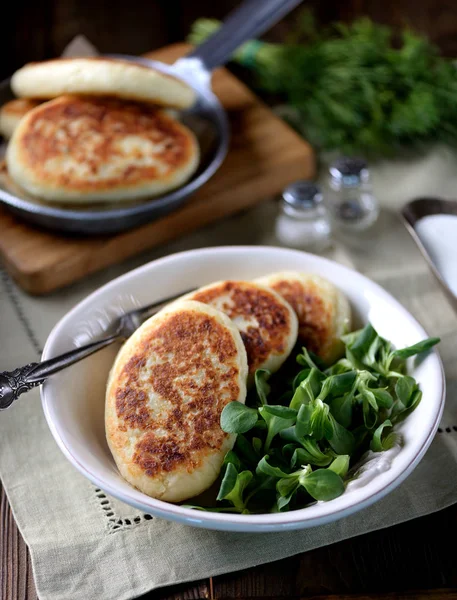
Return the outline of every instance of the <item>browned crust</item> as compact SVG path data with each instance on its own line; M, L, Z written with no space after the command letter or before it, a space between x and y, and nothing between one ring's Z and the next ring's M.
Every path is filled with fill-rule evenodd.
M228 436L220 429L220 415L226 403L238 399L240 392L239 383L238 350L231 332L210 315L188 310L171 314L140 343L137 353L125 364L109 394L114 398L119 431L135 430L139 432L133 455L133 461L147 476L154 477L183 467L189 472L199 468L207 455L217 453ZM148 400L151 391L170 407L166 410L152 411ZM154 363L148 362L149 357L154 357Z
M64 96L41 106L28 116L27 126L19 139L19 149L21 160L41 183L74 191L89 192L121 187L134 187L141 183L159 178L165 180L181 167L187 164L195 153L195 142L186 128L157 108L150 105L110 98L97 98ZM154 165L129 164L113 177L100 179L89 179L66 173L45 170L42 165L50 159L69 155L79 163L86 165L94 176L113 156L120 155L115 143L129 135L137 136L154 143L165 145L159 156L166 169L160 174ZM76 130L71 128L77 118L82 125ZM141 153L132 152L132 161L141 157Z
M289 280L279 280L269 285L291 305L298 317L299 326L298 339L309 350L320 356L324 356L332 339L333 331L334 308L323 300L319 286L310 281L305 286L302 282Z
M291 329L290 311L283 303L279 303L277 297L266 289L246 282L232 281L225 281L210 288L199 291L192 295L190 299L212 305L219 297L227 294L230 298L230 302L224 303L222 310L232 319L243 316L256 319L258 323L257 327L251 326L240 333L246 349L248 359L249 373L253 374L272 354L282 354L286 351L287 343Z
M31 110L43 102L43 100L39 100L24 98L15 99L5 103L1 107L1 112L6 115L17 116L21 117L28 113Z

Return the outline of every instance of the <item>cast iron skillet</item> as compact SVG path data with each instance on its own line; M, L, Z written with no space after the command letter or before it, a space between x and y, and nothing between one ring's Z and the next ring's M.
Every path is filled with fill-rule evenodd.
M223 65L237 47L250 38L258 36L268 29L299 4L302 0L247 0L228 16L220 30L204 43L185 57L180 59L172 65L137 57L121 55L114 56L153 67L187 82L196 92L197 100L193 107L181 114L180 119L194 131L198 138L201 150L201 160L199 168L189 182L175 190L157 198L127 203L73 208L48 204L17 196L0 187L0 200L12 211L32 223L54 230L84 234L113 233L143 224L171 211L181 205L213 175L222 163L227 153L229 137L229 127L225 111L211 89L211 73L215 67ZM8 79L0 86L0 105L13 97Z

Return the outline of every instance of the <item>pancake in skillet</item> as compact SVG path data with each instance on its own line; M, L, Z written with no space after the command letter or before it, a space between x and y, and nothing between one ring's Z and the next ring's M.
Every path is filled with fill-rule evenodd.
M256 370L260 368L266 368L273 372L278 370L293 349L297 338L297 318L290 305L278 294L272 290L256 283L245 281L220 281L204 287L187 295L186 298L211 305L227 314L239 330L247 351L249 370L249 383L251 383Z
M24 191L15 184L9 175L5 160L0 160L0 188L9 193L24 198Z
M298 341L309 350L321 357L326 362L331 363L341 355L344 346L339 338L350 330L351 322L351 311L348 301L342 292L327 280L317 275L291 271L276 273L257 279L256 282L269 286L287 300L297 314L299 326L298 335Z
M7 139L11 138L14 131L24 116L31 110L40 104L43 101L24 98L20 99L14 99L2 105L0 109L0 135Z
M107 96L150 103L182 109L188 108L195 102L195 92L190 86L178 79L157 70L135 62L101 57L63 58L27 64L13 74L10 85L16 96L22 97L50 99L69 94L89 96Z
M42 104L31 111L21 120L8 145L6 156L8 170L13 180L27 192L48 202L73 203L113 202L146 198L164 193L184 183L196 170L199 158L199 149L194 135L189 129L160 110L149 105L104 98L85 98L73 96L65 96Z
M232 401L245 402L246 392L247 362L246 353L239 333L227 316L211 307L199 302L176 302L149 319L129 338L119 352L110 374L107 387L105 420L107 441L122 476L131 484L146 494L165 501L178 502L195 496L211 486L218 476L226 453L233 447L235 436L224 433L220 427L220 415L225 405Z

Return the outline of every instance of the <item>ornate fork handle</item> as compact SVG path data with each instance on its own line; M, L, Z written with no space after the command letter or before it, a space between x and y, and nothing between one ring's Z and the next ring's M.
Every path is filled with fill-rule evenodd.
M23 393L42 383L45 380L37 380L29 381L28 377L33 370L40 364L38 363L30 363L11 372L6 372L0 373L0 410L8 408L12 403L15 400Z
M18 368L13 371L0 373L0 410L6 409L23 393L28 391L34 387L41 384L51 375L75 363L114 342L119 336L118 332L113 335L79 348L77 348L64 354L40 363L31 363L25 366Z
M114 333L103 338L55 357L39 363L32 363L9 372L0 372L0 411L7 408L23 393L42 383L50 376L72 365L120 339L125 339L135 331L145 319L153 315L169 303L194 290L193 289L178 294L169 298L158 301L139 309L135 309L121 316L113 325Z

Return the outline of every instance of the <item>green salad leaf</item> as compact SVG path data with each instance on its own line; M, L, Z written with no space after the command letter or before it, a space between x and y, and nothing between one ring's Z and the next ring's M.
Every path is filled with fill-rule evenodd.
M329 501L343 494L345 488L343 480L335 471L328 469L319 469L312 472L303 477L300 482L306 490L315 500L322 501Z
M325 382L325 376L321 371L314 367L311 367L305 379L303 379L295 390L294 394L289 406L297 411L302 404L307 404L315 400L321 389L323 380Z
M302 442L302 447L300 447L295 449L291 459L291 465L295 468L302 467L308 464L315 466L325 466L329 465L333 458L333 454L328 450L324 453L320 448L317 441L311 438L305 438Z
M240 473L238 473L233 463L229 463L216 500L225 500L231 503L237 509L241 511L245 511L245 503L243 499L244 490L253 478L252 472L247 470Z
M331 413L340 424L344 427L349 428L352 422L353 406L353 395L348 393L343 396L338 397L333 399L330 404L330 409Z
M255 384L258 397L261 405L268 404L267 398L270 392L270 385L267 383L271 375L270 371L266 369L257 369L255 373Z
M240 471L242 466L242 462L240 458L238 456L233 450L229 450L225 456L224 459L223 463L223 467L227 467L229 463L230 464L233 464L235 468L239 471Z
M264 446L264 452L267 453L274 438L278 433L294 424L298 413L293 409L278 405L279 406L273 406L270 405L266 406L262 406L258 411L267 424L267 434Z
M346 483L361 456L368 451L383 452L402 442L394 427L415 410L421 400L422 393L415 379L408 373L407 361L410 357L427 351L440 341L432 338L398 351L369 324L363 328L343 336L344 356L325 368L320 359L303 348L296 357L297 371L281 369L273 375L266 369L256 371L252 393L248 393L247 405L237 401L228 403L221 412L220 426L224 432L237 436L235 445L225 456L222 466L219 489L215 506L209 507L186 505L201 510L247 514L296 510L316 501L330 501L344 493Z
M406 348L394 351L393 354L396 358L405 359L414 356L420 353L425 352L429 350L438 343L439 343L440 339L435 337L420 342L416 344Z
M350 455L354 452L355 444L355 440L353 434L347 429L338 423L331 413L328 415L331 426L331 435L327 438L330 446L335 453L344 455L345 454Z
M253 466L257 465L258 460L258 456L251 442L242 434L238 434L235 445L235 449L247 463L249 466Z
M375 452L382 452L383 450L387 450L393 447L395 443L396 439L396 435L391 431L392 427L391 420L387 419L377 428L373 435L373 437L370 445L370 449Z
M328 469L333 471L337 474L342 478L344 478L349 470L350 459L350 455L341 455L337 456L329 466Z
M222 430L228 433L245 433L253 428L257 422L258 416L257 410L248 407L238 401L234 401L227 404L224 408L221 414L221 426Z
M398 379L395 387L395 391L398 399L406 408L408 408L413 398L413 393L417 387L416 381L411 376L405 376Z

